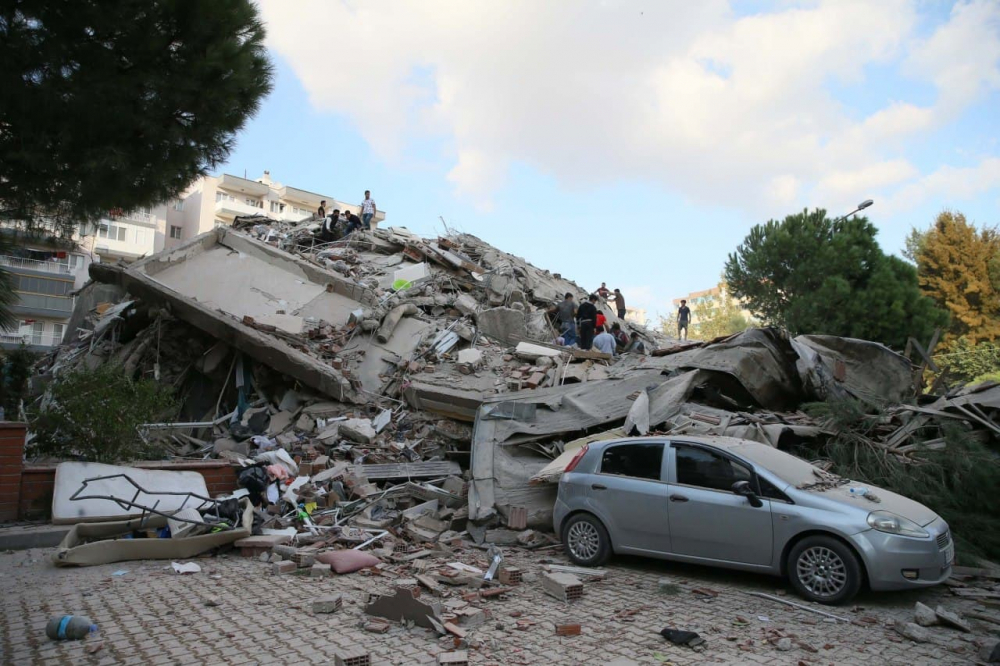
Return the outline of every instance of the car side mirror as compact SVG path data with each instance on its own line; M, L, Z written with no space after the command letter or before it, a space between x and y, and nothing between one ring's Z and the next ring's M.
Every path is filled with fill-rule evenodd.
M751 506L758 508L763 506L763 502L752 489L749 482L744 480L741 480L734 483L731 488L735 494L743 496L747 498Z

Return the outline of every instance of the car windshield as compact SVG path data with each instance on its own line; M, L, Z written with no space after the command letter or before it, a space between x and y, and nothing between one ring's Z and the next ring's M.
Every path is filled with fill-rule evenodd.
M823 479L827 479L831 476L817 467L806 461L767 445L751 442L745 442L731 448L732 453L742 457L769 471L784 481L795 487L799 487L815 483Z

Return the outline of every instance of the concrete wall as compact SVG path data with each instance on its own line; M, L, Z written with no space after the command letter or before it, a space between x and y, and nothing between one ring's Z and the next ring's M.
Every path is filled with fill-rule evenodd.
M24 464L23 456L26 427L24 423L10 422L0 422L0 522L45 519L50 518L55 479L55 464L37 465ZM196 471L204 476L210 497L231 492L237 489L236 476L239 468L226 461L181 461L138 462L132 465L139 468L175 471Z

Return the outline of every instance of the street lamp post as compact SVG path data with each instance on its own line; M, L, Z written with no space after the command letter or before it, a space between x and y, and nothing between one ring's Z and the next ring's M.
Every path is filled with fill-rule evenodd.
M857 205L857 208L848 214L834 220L835 222L840 221L846 219L856 213L869 207L873 205L873 200L867 199Z

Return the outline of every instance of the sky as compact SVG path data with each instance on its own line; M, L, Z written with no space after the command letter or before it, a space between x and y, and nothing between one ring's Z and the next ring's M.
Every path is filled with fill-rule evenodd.
M266 170L279 182L357 203L368 188L390 224L431 236L449 229L467 232L589 288L620 288L629 306L646 308L651 319L672 310L671 300L718 284L727 257L754 225L817 206L842 216L868 198L875 204L866 210L885 252L899 253L911 228L927 228L942 209L959 210L978 226L1000 224L1000 0L759 1L508 0L502 3L428 0L259 0L276 75L274 90L238 137L236 148L220 171L257 178Z

